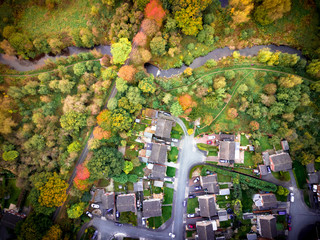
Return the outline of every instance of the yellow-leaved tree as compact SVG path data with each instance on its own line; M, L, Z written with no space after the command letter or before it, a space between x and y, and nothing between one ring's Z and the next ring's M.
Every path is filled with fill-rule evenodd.
M244 23L250 20L250 14L254 7L254 1L252 0L230 0L228 4L232 7L231 10L233 22L234 25L238 25L239 24Z

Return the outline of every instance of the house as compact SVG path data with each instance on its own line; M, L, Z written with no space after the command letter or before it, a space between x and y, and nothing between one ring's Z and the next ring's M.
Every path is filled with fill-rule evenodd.
M214 195L202 195L204 196L199 196L198 199L200 211L200 216L203 217L209 217L217 215L217 212L215 203L215 199Z
M269 152L267 151L263 152L262 153L262 158L265 166L269 166L270 164L269 156Z
M274 154L269 156L271 170L275 172L284 171L286 171L292 169L292 162L291 158L289 154L285 152L281 152L281 153Z
M215 239L215 235L216 225L215 226L215 231L214 228L214 224L216 224L216 222L214 220L213 222L209 221L201 221L196 222L197 233L198 237L199 240L213 240Z
M243 213L242 219L243 218L245 220L249 219L253 219L254 217L253 213Z
M308 173L314 173L315 171L314 162L312 162L306 165L306 169Z
M234 135L226 134L222 134L220 133L219 135L220 141L234 141L235 140L235 136Z
M160 118L159 120L158 118L157 125L155 135L157 137L171 139L171 131L174 124L174 122L170 120L162 118Z
M273 239L277 236L276 222L276 218L272 215L262 215L257 217L257 222L260 235L264 238Z
M249 234L248 232L247 236L247 240L257 240L257 234L255 233L251 233Z
M266 165L259 165L259 167L260 175L263 176L267 175L268 173Z
M230 189L226 188L227 189L220 189L219 191L219 195L230 195Z
M143 109L142 112L142 116L146 118L153 119L159 118L158 117L158 110L151 109L149 108L145 108L147 109Z
M134 192L144 191L143 190L143 181L141 180L137 182L136 182L133 184L134 188Z
M24 219L27 216L24 214L20 214L14 210L8 210L10 211L5 211L1 219L1 226L2 226L6 227L10 229L14 229L17 223Z
M152 146L151 154L149 158L149 162L163 164L167 161L167 147L168 146L157 143L153 143Z
M143 203L143 217L150 218L148 217L153 217L162 216L161 202L160 199L152 199L148 200L144 200Z
M125 194L119 195L117 197L117 204L116 202L117 210L120 212L127 212L131 211L132 212L136 212L136 195L133 193L129 194Z
M230 160L235 161L233 160L239 159L240 153L239 148L240 150L240 144L239 142L227 141L221 141L219 147L220 160Z
M219 210L218 213L219 220L220 222L223 221L228 221L228 217L227 212L224 208L223 210Z
M308 183L311 184L317 184L319 181L318 174L316 173L308 173Z
M289 151L289 145L287 141L288 140L283 140L282 139L281 144L283 151Z
M255 204L258 208L260 210L264 210L276 208L278 207L278 205L276 197L273 193L268 193L264 194L258 194L254 195L254 196L253 200Z
M150 174L150 178L155 179L163 180L166 174L166 171L167 167L165 165L153 164L152 173Z
M115 207L115 196L114 192L108 192L103 194L102 193L101 199L101 203L103 204L101 204L104 209L110 209Z
M202 176L200 178L200 183L203 188L208 190L208 193L212 193L216 194L219 193L219 186L217 180L217 174L212 174L214 175Z

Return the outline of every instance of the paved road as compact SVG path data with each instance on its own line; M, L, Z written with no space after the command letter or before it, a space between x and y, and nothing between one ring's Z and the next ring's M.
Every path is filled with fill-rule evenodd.
M294 193L294 201L295 202L291 203L290 210L290 214L292 217L292 229L289 233L289 240L304 240L303 236L299 236L299 232L300 233L302 229L308 225L313 224L317 221L320 221L320 215L315 213L309 208L307 206L304 201L303 193L297 186L292 170L290 170L291 182L291 186L293 186L289 189Z

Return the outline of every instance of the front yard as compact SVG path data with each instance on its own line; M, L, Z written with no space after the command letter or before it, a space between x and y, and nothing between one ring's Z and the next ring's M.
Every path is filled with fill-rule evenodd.
M198 198L196 196L195 198L189 199L188 198L187 211L188 215L190 213L195 213L195 208L198 208L199 206Z

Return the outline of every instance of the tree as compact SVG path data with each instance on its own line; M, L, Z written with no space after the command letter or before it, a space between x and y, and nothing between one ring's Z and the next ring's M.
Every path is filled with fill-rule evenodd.
M119 131L128 130L131 126L131 124L133 120L130 115L129 113L122 109L117 109L113 111L112 116L112 130L116 132Z
M56 38L51 38L53 39L49 39L48 42L52 52L55 54L60 54L62 49L63 49L63 43L60 39Z
M260 50L259 51L257 57L259 62L263 63L267 63L270 59L272 55L272 53L269 48L264 48Z
M75 141L73 142L69 145L67 149L69 153L75 152L79 152L80 151L82 147L80 142L79 141Z
M285 13L289 12L291 9L291 0L263 0L262 4L256 8L254 15L255 19L258 23L262 25L266 25L271 23L278 19L282 18L284 14Z
M45 139L42 135L36 134L34 135L23 144L24 148L30 151L31 150L36 150L40 151L44 149L45 147Z
M86 71L86 69L87 71L86 66L84 62L79 62L81 63L76 63L73 67L74 74L78 76L82 76Z
M144 78L140 81L139 82L138 86L141 91L145 93L154 93L156 89L156 86L154 82L154 78L153 75L149 75L151 76Z
M90 173L88 169L85 165L86 164L82 163L78 165L77 168L76 174L76 178L80 180L85 180L89 178L90 177Z
M101 111L97 117L97 122L100 127L104 130L109 130L111 129L112 119L112 112L106 109L102 110L104 111Z
M111 131L107 131L98 126L96 126L93 131L93 135L95 139L101 140L104 139L109 139L111 136Z
M130 182L134 183L138 181L138 176L133 174L128 174L128 182Z
M166 45L167 43L165 39L164 39L160 36L156 36L151 40L150 45L151 53L156 56L161 56L165 54L166 52Z
M171 114L177 117L183 113L183 111L182 107L179 103L179 101L174 102L171 106L170 109Z
M253 161L255 166L256 166L260 163L262 163L262 158L261 154L259 154L255 153L252 157L252 161Z
M193 103L192 97L188 94L185 94L181 96L178 99L179 103L183 110L185 110L191 107L192 107Z
M251 121L249 125L252 130L252 131L256 131L259 130L259 123L256 121Z
M123 79L129 83L133 83L134 79L134 76L136 72L136 69L131 65L125 65L123 66L119 69L118 76Z
M104 81L108 80L112 80L116 78L117 77L117 73L113 67L108 67L108 68L102 71L102 78Z
M128 182L128 175L124 173L120 173L122 174L113 177L114 181L115 181L121 184L126 184L124 183Z
M68 185L64 180L60 179L57 173L53 173L55 174L47 180L49 181L43 186L39 188L40 191L39 202L42 206L51 207L57 207L61 206L66 199L67 198L66 191L68 187Z
M289 75L286 77L281 77L279 80L279 85L282 86L280 87L291 88L302 83L303 81L301 77L294 75Z
M316 60L312 60L312 61L307 67L307 68L306 72L311 75L315 77L320 78L320 59L314 59Z
M123 171L127 174L133 170L133 163L130 161L126 161L125 160L124 165Z
M12 56L16 55L16 51L15 50L11 45L5 38L1 43L0 41L0 47L5 53L6 54Z
M48 54L51 50L51 49L46 38L44 36L40 36L35 39L34 38L33 44L36 49L39 53L46 53Z
M68 217L72 219L79 218L83 213L83 212L86 207L86 203L84 202L80 202L75 204L74 203L71 207L70 206L67 210Z
M301 154L301 157L299 159L302 165L308 165L310 163L314 162L315 158L315 157L312 153L303 151Z
M242 95L249 90L248 86L245 84L241 84L238 88L238 90L237 90L240 95Z
M94 45L94 36L91 31L87 28L82 28L80 31L80 38L84 47L89 48L93 47Z
M205 64L206 67L208 68L212 68L216 66L217 66L217 62L213 59L211 59L207 60L207 62Z
M91 160L87 163L87 167L90 173L90 179L94 180L99 179L106 177L111 177L120 175L121 172L123 168L124 163L123 156L117 149L103 146L102 147L95 151L93 156Z
M51 227L46 234L42 239L43 240L61 240L62 238L63 233L59 225L56 224L56 225L51 226Z
M141 47L145 47L147 43L147 36L144 34L146 33L144 33L140 31L140 32L137 33L133 39L133 42L137 45Z
M11 46L16 50L17 54L23 56L24 58L28 58L31 57L31 58L35 57L35 54L33 45L26 34L18 33L16 32L11 34L9 39L8 40Z
M86 126L87 122L87 117L85 114L78 112L72 111L70 111L66 113L60 118L60 123L62 128L66 129L67 131L71 131L73 130L77 132L79 132L81 128Z
M228 111L228 113L227 114L230 119L235 119L238 115L237 109L233 108L229 108Z
M131 44L127 38L120 38L118 42L111 45L111 53L113 57L112 61L113 61L114 64L120 64L120 65L124 64L127 58L128 58L131 51Z
M163 19L165 16L166 15L164 10L162 7L161 3L157 0L150 0L150 1L146 6L145 10L145 14L146 18L152 19L155 20L158 25L159 26L163 25L162 24Z
M232 15L232 18L234 25L238 25L242 23L248 22L250 18L250 14L254 7L254 1L252 0L230 0L228 4L232 7L231 11Z
M218 90L216 89L224 88L226 85L226 79L222 76L218 76L220 77L216 77L214 80L214 81L213 85L214 89Z
M231 79L235 78L235 72L232 70L228 70L224 72L224 76L227 80L231 80Z
M270 95L274 95L276 93L277 89L277 85L273 83L272 83L265 85L264 90L264 92Z
M146 18L148 19L144 19L141 24L141 29L143 29L143 31L148 37L152 38L159 30L160 29L155 20L150 19Z
M7 151L3 152L2 156L3 160L8 161L12 161L14 160L19 156L19 152L14 150L10 150L12 151Z

